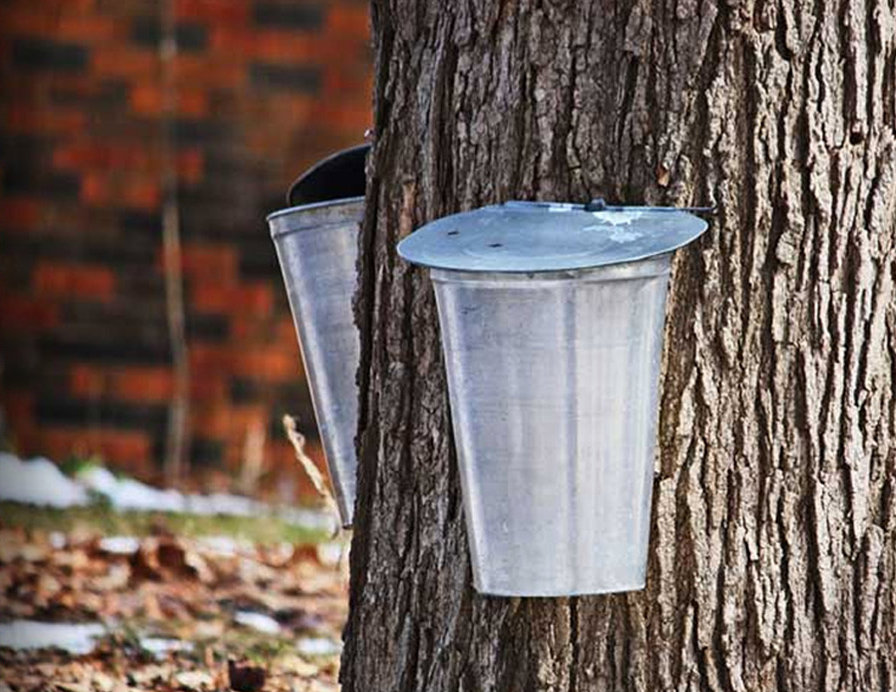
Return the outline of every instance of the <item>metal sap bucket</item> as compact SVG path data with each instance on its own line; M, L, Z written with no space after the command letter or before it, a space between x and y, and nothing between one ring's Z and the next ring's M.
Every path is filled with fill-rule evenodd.
M356 283L357 238L364 207L365 175L364 166L369 144L336 153L315 165L293 184L288 194L289 208L272 213L267 218L284 279L300 345L329 472L343 525L351 527L355 493L357 463L354 445L357 423L358 392L355 378L359 363L359 337L352 313L352 299Z
M706 228L704 220L674 209L614 208L593 212L581 205L513 202L439 219L399 243L399 255L411 262L430 267L437 302L476 590L482 593L509 596L565 596L641 589L645 586L658 406L658 386L667 284L673 250L697 238Z

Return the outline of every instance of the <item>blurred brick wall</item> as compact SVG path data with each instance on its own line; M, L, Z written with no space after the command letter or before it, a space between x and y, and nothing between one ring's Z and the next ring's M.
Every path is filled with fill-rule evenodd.
M0 399L17 452L62 458L99 454L112 465L145 478L158 478L161 471L172 379L162 257L162 146L165 124L160 45L162 0L0 0L0 361ZM294 175L330 151L360 142L370 122L371 75L367 3L349 0L174 0L178 51L172 69L177 105L173 119L187 312L187 331L191 382L191 468L231 472L240 466L247 433L265 430L267 463L287 468L294 464L279 422L285 410L299 414L305 431L314 432L313 420L289 313L264 215L279 206Z

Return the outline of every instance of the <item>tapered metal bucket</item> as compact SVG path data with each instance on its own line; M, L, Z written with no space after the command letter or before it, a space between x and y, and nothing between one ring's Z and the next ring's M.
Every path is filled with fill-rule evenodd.
M438 220L409 237L398 249L407 260L430 266L437 301L475 586L482 593L512 596L562 596L633 590L645 587L657 420L659 371L666 295L672 250L700 234L706 223L682 212L625 210L592 215L581 206L511 203Z
M357 466L354 445L357 423L358 394L355 379L359 361L359 336L353 319L352 300L356 282L357 239L364 206L364 156L370 147L366 145L341 152L321 162L297 180L290 190L288 200L295 205L272 214L267 218L285 282L329 472L343 525L350 526L352 522Z

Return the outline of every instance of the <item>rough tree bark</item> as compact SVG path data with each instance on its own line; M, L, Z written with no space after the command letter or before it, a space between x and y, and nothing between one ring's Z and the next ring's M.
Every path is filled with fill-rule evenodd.
M341 674L345 692L401 690L896 690L896 254L896 14L892 0L714 1L373 0L376 141L369 165L367 219L362 234L357 316L363 332L359 496L352 556L351 608ZM395 254L396 241L427 220L465 208L508 199L586 200L598 195L622 203L719 204L708 236L675 260L669 301L648 582L645 592L571 599L488 599L473 592L433 296L426 272L406 266Z

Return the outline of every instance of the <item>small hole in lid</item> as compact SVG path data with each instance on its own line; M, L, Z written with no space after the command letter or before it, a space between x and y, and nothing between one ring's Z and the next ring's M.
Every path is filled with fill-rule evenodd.
M495 248L502 247L502 244L500 243L492 243L488 245L488 247Z
M447 232L447 235L452 236L458 235L459 233L459 231L455 230Z

